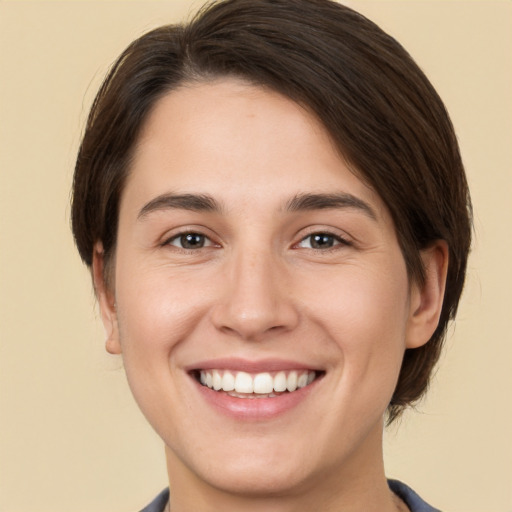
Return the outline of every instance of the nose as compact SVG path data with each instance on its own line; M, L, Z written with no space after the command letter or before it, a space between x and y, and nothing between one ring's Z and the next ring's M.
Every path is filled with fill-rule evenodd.
M299 320L299 313L294 302L289 279L286 272L275 260L271 254L264 254L262 250L237 256L227 266L226 272L221 276L223 293L221 298L215 306L212 315L212 319L216 328L228 334L233 335L245 340L258 341L265 339L270 333L275 334L292 330L297 324Z

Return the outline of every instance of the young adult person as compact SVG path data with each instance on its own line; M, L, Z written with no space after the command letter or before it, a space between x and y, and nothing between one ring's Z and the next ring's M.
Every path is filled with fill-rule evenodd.
M424 394L462 290L471 235L471 206L454 130L439 96L406 51L372 22L345 6L326 0L225 0L207 5L189 24L157 28L134 41L118 59L99 91L90 114L76 163L72 212L73 231L80 254L91 270L107 335L107 351L122 354L130 387L143 413L165 443L170 489L163 492L145 511L211 511L433 511L404 483L386 480L382 455L382 428Z

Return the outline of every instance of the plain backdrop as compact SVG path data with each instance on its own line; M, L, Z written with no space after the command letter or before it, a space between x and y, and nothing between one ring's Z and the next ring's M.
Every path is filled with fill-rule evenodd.
M167 484L162 444L138 411L127 387L120 359L104 353L104 338L88 274L76 255L69 227L69 192L78 143L90 103L109 65L131 40L153 27L187 18L202 2L178 1L0 1L0 512L117 512L138 510ZM450 111L459 138L473 196L475 212L475 238L466 287L456 326L452 329L428 398L386 434L387 475L406 481L435 506L451 512L512 512L512 129L512 3L508 1L346 1L390 32L407 48L433 82Z

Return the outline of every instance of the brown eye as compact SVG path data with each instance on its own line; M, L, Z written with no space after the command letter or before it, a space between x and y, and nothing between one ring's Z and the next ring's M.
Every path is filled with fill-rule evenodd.
M167 242L168 244L184 249L191 250L198 249L202 248L206 246L212 245L211 241L203 234L190 232L181 234L174 237Z
M310 243L312 248L317 249L331 248L334 245L335 241L334 237L332 235L322 234L315 234L310 236L311 240Z
M338 245L349 245L347 241L343 240L341 237L328 233L314 233L310 235L301 240L301 241L298 245L302 248L307 248L317 250L326 250Z

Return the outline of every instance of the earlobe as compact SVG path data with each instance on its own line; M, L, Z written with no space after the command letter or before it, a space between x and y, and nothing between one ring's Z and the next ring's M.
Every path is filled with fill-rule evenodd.
M121 348L115 299L114 293L105 279L104 263L104 252L101 242L97 242L94 247L92 268L95 293L99 303L100 311L102 320L106 333L106 350L112 354L121 354Z
M428 342L435 331L438 325L443 303L448 265L448 246L444 240L439 240L420 252L425 272L425 281L422 285L418 284L412 286L410 312L406 341L406 347L410 349L419 347Z

